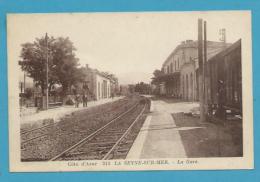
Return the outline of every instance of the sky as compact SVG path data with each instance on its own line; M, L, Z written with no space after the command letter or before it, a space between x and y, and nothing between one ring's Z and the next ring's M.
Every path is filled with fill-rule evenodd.
M197 26L198 18L201 18L207 22L207 34L208 40L215 41L220 41L219 29L226 28L226 39L228 43L233 43L239 39L244 37L251 29L250 11L213 11L211 12L155 12L121 13L80 13L48 14L9 14L7 19L8 49L8 61L17 62L20 60L21 44L28 42L33 42L35 38L44 36L46 32L51 36L57 37L61 36L70 38L76 48L76 55L79 59L82 66L88 65L92 68L96 68L101 71L106 71L115 74L119 79L119 84L133 84L142 81L148 83L152 80L154 69L161 69L162 64L179 43L185 40L197 40Z

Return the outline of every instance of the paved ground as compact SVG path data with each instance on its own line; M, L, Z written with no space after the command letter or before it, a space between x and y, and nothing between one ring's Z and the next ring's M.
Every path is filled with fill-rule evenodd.
M198 107L198 103L178 102L173 102L162 100L153 100L151 104L151 114L147 118L128 155L127 158L132 159L141 158L139 159L156 158L176 158L187 157L186 154L185 149L182 142L181 137L179 132L180 128L176 127L176 124L172 116L172 113L185 112L189 112L193 107ZM188 130L196 127L190 127L181 129L186 129Z
M239 157L243 156L242 128L242 120L237 118L233 117L228 120L224 121L219 121L213 120L206 122L201 122L199 117L194 117L190 115L185 115L181 113L176 114L172 114L172 115L177 126L179 128L179 132L181 137L182 143L185 149L187 157L197 158L200 157Z
M88 107L83 107L81 103L79 107L80 108L75 108L75 106L63 106L47 110L48 111L42 111L21 117L21 124L32 124L41 120L48 119L53 119L54 121L58 121L59 119L65 115L69 114L75 111L86 109L87 109L94 106L99 105L110 102L115 101L124 97L114 97L113 99L109 98L110 99L103 99L98 101L94 101L88 102Z

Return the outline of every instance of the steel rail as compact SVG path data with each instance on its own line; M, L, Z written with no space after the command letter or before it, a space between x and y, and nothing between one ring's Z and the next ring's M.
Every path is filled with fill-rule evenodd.
M21 143L22 145L33 140L43 137L49 135L47 134L43 134L38 136L22 141Z
M120 115L113 119L109 122L91 134L81 140L75 144L70 147L59 154L50 159L49 161L54 161L56 160L68 152L75 148L79 146L93 137L97 135L115 121L122 117L131 111L138 106L139 103L137 103L128 110Z
M19 134L22 134L23 135L28 133L31 132L45 128L50 127L53 125L58 124L56 123L52 123L50 124L49 124L36 128L29 130L24 131Z

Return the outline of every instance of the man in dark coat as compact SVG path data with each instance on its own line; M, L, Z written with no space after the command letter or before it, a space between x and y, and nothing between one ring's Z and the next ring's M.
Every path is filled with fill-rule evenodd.
M219 117L221 119L225 119L226 117L226 110L224 109L225 97L225 90L224 83L225 85L224 81L220 80L218 82L218 108L216 112L217 117Z
M83 99L83 107L87 107L87 103L88 99L86 94L83 94L82 101Z

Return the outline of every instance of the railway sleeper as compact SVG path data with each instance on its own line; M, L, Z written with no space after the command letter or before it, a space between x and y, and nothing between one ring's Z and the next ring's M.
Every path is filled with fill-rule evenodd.
M124 134L125 133L116 133L110 132L112 133L105 133L100 135L100 136L105 137L110 137L108 138L120 136Z
M110 149L112 145L108 145L110 146L103 146L89 147L84 148L82 147L74 151L83 152L87 152L85 153L89 152L89 153L93 152L97 152L105 150Z
M112 132L114 131L110 132L111 131L105 133L109 136L114 135L123 135L125 133L123 132Z
M102 142L111 141L117 140L120 138L117 136L110 136L112 135L106 136L106 134L103 138L103 136L104 135L100 136L97 138L95 138L95 141L100 142L98 141Z
M21 142L23 143L21 144L25 144L29 142L33 141L37 139L40 139L48 136L45 134L41 135L25 140Z
M114 152L115 154L120 153L127 153L128 152L130 148L120 148Z
M99 146L106 145L113 145L115 143L113 142L102 142L104 143L100 142L95 142L97 143L88 143L88 145L101 145Z
M69 157L73 157L82 155L86 155L89 153L87 152L73 152L69 153L61 157L67 157L65 158Z
M110 160L115 159L125 159L127 154L115 154L117 155L113 155L113 156L109 158Z

